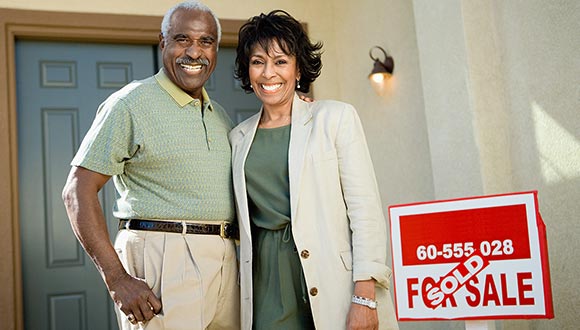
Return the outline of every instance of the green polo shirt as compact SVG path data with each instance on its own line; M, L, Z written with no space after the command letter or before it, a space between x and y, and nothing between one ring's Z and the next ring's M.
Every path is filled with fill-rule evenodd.
M192 220L230 220L234 218L234 207L231 174L231 153L227 135L233 125L223 108L215 102L211 102L204 88L203 93L203 105L198 99L194 99L173 83L162 70L154 76L140 81L134 81L112 95L100 105L95 119L71 164L104 174L112 176L118 194L112 211L116 218L126 218Z

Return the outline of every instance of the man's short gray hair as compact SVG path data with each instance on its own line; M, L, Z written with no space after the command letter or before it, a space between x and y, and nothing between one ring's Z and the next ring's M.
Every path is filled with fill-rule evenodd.
M221 26L218 18L210 8L204 4L198 1L185 1L176 5L168 10L164 16L161 25L161 32L163 37L166 37L170 27L171 18L175 11L179 9L193 10L197 10L210 13L214 19L217 27L217 31L218 45L221 40Z

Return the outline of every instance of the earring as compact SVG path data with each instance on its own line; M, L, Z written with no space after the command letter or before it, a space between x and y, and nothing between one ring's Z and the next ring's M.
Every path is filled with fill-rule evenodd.
M300 82L297 78L297 82L296 87L298 89L300 89Z

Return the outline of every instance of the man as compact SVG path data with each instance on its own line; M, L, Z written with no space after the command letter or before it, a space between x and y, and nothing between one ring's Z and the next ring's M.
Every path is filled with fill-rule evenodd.
M227 137L232 124L222 107L210 100L203 87L215 68L221 32L219 22L210 9L197 1L187 1L169 10L163 20L159 43L163 57L163 69L153 77L131 83L112 95L99 107L96 118L72 162L72 168L63 191L63 198L72 227L80 242L97 267L117 308L120 329L134 329L138 326L148 329L239 329L239 292L234 240L235 233L230 224L234 218L231 176L230 148ZM112 176L118 194L113 214L121 220L114 248L109 239L104 216L98 198L98 192Z

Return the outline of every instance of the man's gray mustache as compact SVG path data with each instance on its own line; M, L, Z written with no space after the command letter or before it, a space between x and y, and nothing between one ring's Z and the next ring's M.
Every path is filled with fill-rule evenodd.
M209 65L209 61L206 59L202 58L198 59L184 58L179 58L181 59L177 59L176 63L179 64L190 65L194 65L199 64L207 66Z

